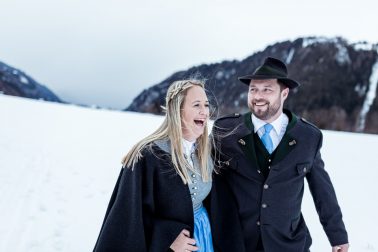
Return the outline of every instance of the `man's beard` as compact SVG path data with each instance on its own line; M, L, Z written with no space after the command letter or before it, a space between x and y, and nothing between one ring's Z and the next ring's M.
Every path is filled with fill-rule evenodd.
M281 108L280 104L281 104L280 98L278 99L277 99L275 103L272 104L265 100L259 99L261 100L253 100L252 103L249 103L248 106L251 112L258 118L265 121L269 120L271 118L276 115ZM264 110L253 104L257 103L261 103L262 102L266 103L267 108Z

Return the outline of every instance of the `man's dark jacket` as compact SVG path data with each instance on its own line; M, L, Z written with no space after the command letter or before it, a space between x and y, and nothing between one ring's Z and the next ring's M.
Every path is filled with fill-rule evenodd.
M237 114L219 119L214 123L213 134L218 149L215 153L216 163L219 167L219 174L214 176L212 192L208 202L215 250L222 251L255 252L260 234L265 252L297 252L308 251L311 244L311 237L301 213L301 207L304 189L304 181L306 177L321 223L332 246L348 243L348 238L342 218L342 214L329 176L325 170L320 151L322 144L322 134L318 128L289 112L285 111L289 118L289 122L285 135L276 149L268 168L269 172L266 179L256 157L256 139L250 113L243 115Z

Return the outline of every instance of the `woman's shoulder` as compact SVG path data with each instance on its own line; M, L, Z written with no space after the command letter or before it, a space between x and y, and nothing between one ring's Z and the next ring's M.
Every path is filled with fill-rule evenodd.
M168 138L162 138L164 139L159 139L154 141L150 143L150 148L151 148L156 151L159 151L164 152L169 154L171 153L171 149L170 142Z
M155 174L156 171L168 168L170 162L170 158L169 154L165 152L161 149L154 143L150 143L144 147L140 151L140 155L136 162L130 166L123 166L121 170L125 170L127 174L128 173L134 174L135 177L140 175L144 176L148 174Z
M141 153L141 157L138 163L142 163L150 165L155 163L156 165L160 164L164 164L163 160L170 160L170 146L169 141L163 139L161 140L156 140L146 145L140 152Z
M159 148L154 142L152 142L145 146L140 151L140 156L139 161L143 161L144 162L158 158L164 154L164 151Z

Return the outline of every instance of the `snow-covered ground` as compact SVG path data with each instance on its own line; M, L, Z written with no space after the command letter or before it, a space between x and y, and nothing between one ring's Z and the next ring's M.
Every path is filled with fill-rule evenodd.
M0 95L0 252L42 252L65 251L76 252L91 251L95 243L111 193L120 169L120 159L135 142L154 130L162 122L162 117L135 113L91 109ZM376 199L378 192L377 180L378 176L378 135L372 135L324 131L323 157L335 187L350 237L351 251L378 251L378 203ZM318 252L331 251L326 237L320 225L307 187L302 211L313 237L312 251Z

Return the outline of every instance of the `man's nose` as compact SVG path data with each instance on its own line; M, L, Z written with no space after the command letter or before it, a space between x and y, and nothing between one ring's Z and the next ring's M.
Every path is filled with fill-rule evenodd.
M263 98L262 92L257 90L254 94L254 98L256 99L260 99Z

